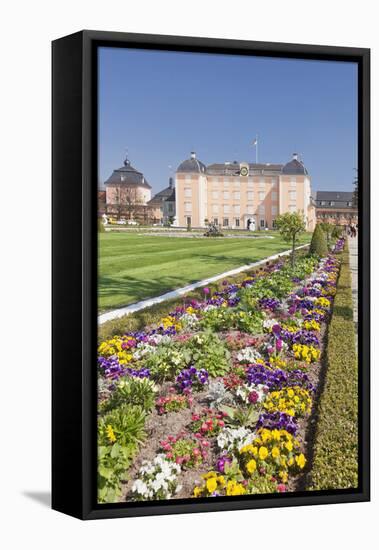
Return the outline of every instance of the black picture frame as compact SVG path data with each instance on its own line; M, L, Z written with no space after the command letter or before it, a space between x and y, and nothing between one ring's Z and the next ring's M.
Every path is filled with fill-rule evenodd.
M52 42L53 143L52 147L53 165L52 174L53 248L52 253L53 301L52 324L52 509L83 519L109 518L165 514L368 501L370 497L370 49L293 44L93 31L82 31ZM359 226L359 307L358 346L359 368L359 488L354 490L316 491L309 493L262 495L244 497L139 503L96 504L96 395L97 277L97 48L101 46L246 55L357 62L358 66L358 128Z

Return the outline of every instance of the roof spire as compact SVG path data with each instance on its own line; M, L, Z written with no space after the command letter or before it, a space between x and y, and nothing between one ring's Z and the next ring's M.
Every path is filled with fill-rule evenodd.
M125 166L129 166L130 165L130 161L128 157L128 150L126 147L126 154L125 158L124 163Z

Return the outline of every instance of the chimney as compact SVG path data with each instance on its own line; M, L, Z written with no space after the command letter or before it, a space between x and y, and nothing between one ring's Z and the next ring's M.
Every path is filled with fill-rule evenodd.
M173 179L171 176L169 179L169 188L172 189L173 187Z
M191 159L195 159L196 158L196 154L193 150L190 155Z
M293 153L293 160L298 160L298 153Z

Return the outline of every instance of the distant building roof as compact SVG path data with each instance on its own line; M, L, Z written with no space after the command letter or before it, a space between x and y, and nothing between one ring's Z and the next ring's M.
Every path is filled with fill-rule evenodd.
M206 170L209 175L239 175L240 169L240 163L236 161L231 162L221 163L214 163L207 166ZM248 163L249 169L249 173L257 175L260 174L265 173L269 174L274 173L280 174L283 164L261 163Z
M175 202L176 198L176 194L175 189L174 187L171 191L171 194L166 198L166 202Z
M195 152L191 152L191 154L190 158L184 161L178 166L177 171L177 172L196 173L205 173L206 171L206 166L200 161L196 158L196 154Z
M173 184L173 178L170 178L168 187L155 194L153 198L148 202L149 205L153 206L158 206L162 204L165 200L173 200L170 198L173 193L175 198L175 190Z
M196 154L191 152L191 158L186 160L179 165L177 172L187 172L198 173L203 172L212 175L219 175L234 176L239 175L241 166L239 161L219 163L213 163L207 166L206 167L203 163L196 159ZM298 157L296 153L294 153L292 160L285 164L286 165L275 163L243 163L248 165L250 175L258 175L262 174L271 175L278 175L282 174L289 175L308 175L308 172L304 165L297 157Z
M317 191L315 200L316 204L316 207L329 208L353 208L353 192L335 191Z
M295 152L291 161L287 163L283 166L282 173L288 175L307 175L308 173L305 167L302 162L298 160L298 156Z
M151 189L150 185L144 177L143 173L139 171L132 167L128 158L126 158L123 166L119 168L114 170L112 174L104 183L104 185L115 184L123 184L135 187L139 186Z

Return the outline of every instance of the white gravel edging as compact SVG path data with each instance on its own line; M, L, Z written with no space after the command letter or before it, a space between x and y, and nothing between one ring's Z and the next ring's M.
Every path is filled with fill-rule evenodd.
M141 310L163 302L167 300L177 298L195 289L214 282L220 279L231 276L268 262L290 254L291 253L291 249L284 252L267 257L255 263L247 264L220 274L210 277L189 285L166 293L160 296L148 299L120 308L109 311L98 316L98 324L100 325L106 322ZM296 247L297 250L310 246L307 244Z

